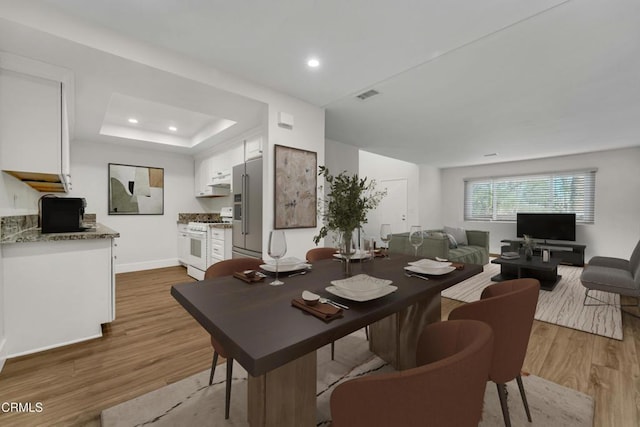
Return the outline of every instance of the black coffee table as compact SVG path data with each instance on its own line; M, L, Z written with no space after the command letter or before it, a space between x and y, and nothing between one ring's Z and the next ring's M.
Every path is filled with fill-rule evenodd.
M520 278L533 278L539 280L543 290L552 291L561 278L557 273L557 268L561 260L557 258L550 258L548 262L543 262L538 255L531 260L526 260L524 255L517 259L512 259L496 258L490 262L501 266L501 273L492 277L491 280L497 282Z

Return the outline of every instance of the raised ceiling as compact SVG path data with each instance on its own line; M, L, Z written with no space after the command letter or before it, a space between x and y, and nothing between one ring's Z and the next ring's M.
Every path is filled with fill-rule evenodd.
M88 2L84 0L44 0L29 2L56 14L61 14L130 39L167 49L221 70L327 108L326 137L398 159L444 167L543 157L640 145L640 84L640 3L633 0L606 2L599 0L485 0L393 1L283 0L256 2L202 0L185 3L179 0ZM380 94L363 101L355 96L372 88ZM313 55L322 62L318 68L308 69L306 60ZM219 117L235 119L220 110ZM143 93L126 95L147 99Z

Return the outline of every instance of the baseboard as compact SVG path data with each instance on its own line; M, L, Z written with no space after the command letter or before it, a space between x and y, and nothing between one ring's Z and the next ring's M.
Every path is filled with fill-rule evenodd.
M6 345L6 338L3 338L0 342L0 373L2 370L4 365L7 358Z
M123 264L119 264L115 265L115 273L124 273L145 270L168 267L177 266L181 265L176 257L171 259L157 260L144 262Z

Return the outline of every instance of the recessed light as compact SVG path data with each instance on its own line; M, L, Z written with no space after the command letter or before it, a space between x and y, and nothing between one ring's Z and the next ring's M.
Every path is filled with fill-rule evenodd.
M307 61L307 65L312 68L317 68L320 64L319 60L315 58L311 58Z
M138 123L138 120L134 118L129 118L128 121L129 123L136 124Z
M177 127L173 126L169 126L168 128L169 130L174 132L177 131Z

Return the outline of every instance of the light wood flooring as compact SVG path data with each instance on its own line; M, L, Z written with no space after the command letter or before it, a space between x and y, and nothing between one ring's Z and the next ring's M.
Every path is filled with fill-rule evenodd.
M177 381L210 367L212 352L208 335L169 294L171 285L191 281L183 267L166 268L117 275L117 319L105 328L101 338L7 361L0 375L0 402L42 402L44 409L41 413L0 413L0 426L63 425L98 425L101 410ZM595 426L640 426L640 319L624 314L624 341L618 341L541 322L535 321L524 367L525 371L588 394L595 399ZM443 319L455 307L463 303L443 299Z

